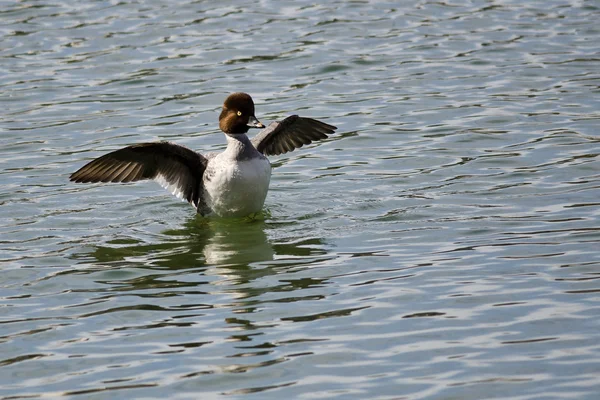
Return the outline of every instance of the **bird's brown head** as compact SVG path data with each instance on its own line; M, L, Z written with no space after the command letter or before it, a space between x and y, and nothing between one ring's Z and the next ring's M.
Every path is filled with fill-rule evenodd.
M251 128L264 128L263 124L259 122L255 116L255 109L253 100L247 93L237 92L228 96L224 103L219 119L219 125L221 130L227 134L244 134Z

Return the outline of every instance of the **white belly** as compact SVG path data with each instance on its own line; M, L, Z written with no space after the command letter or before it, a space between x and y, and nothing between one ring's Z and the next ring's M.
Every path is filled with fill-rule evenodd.
M243 161L221 160L219 154L211 163L209 170L204 178L205 197L207 205L216 215L228 217L239 217L258 212L262 209L268 190L271 173L271 167L269 161L265 158L255 158Z

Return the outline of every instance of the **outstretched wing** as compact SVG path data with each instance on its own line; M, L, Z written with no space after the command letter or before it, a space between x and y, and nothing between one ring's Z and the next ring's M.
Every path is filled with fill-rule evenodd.
M176 196L189 202L197 207L202 193L202 177L206 168L207 158L185 147L167 142L137 144L106 154L88 163L70 176L71 181L82 183L109 182L129 182L148 179L153 179L169 190Z
M252 139L252 143L257 150L266 155L277 155L285 153L301 147L314 141L321 140L326 138L335 131L336 127L314 119L301 117L297 115L293 115L286 118L282 121L277 121L272 123Z

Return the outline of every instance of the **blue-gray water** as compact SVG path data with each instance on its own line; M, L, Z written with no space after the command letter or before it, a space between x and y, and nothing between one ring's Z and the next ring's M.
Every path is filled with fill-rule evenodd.
M254 399L595 399L600 391L600 132L600 3L591 0L517 1L339 1L335 2L73 1L3 1L0 11L0 398L172 399L225 398ZM94 157L132 143L167 139L203 152L222 149L225 142L216 122L224 96L234 91L249 91L257 102L257 115L264 123L295 113L339 126L332 139L273 159L274 171L262 221L204 220L153 182L119 185L76 185L67 176Z

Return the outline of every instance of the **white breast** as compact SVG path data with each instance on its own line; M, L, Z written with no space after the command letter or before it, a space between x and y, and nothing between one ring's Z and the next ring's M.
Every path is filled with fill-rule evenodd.
M206 203L214 213L220 216L236 217L245 216L261 210L267 194L271 173L271 167L269 161L263 157L252 158L248 160L238 161L229 159L222 153L210 161L209 165L203 179Z

